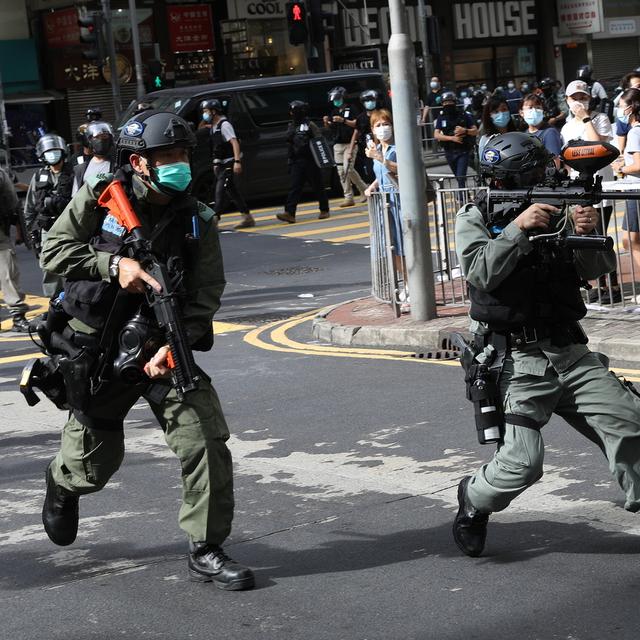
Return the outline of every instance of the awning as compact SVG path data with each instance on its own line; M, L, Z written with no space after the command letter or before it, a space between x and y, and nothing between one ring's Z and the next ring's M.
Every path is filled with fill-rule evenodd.
M27 103L32 104L47 104L55 100L61 100L65 99L65 95L59 91L51 90L41 90L43 91L25 92L21 92L5 94L4 100L5 104L23 104Z

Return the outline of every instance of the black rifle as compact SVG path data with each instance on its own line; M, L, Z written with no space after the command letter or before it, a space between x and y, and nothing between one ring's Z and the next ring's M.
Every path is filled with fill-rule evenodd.
M98 204L108 209L110 214L129 232L125 244L131 257L139 262L148 274L152 276L162 287L160 293L146 285L146 300L153 313L159 328L163 333L170 350L168 361L174 387L180 400L189 392L197 388L200 377L184 327L176 289L176 279L172 278L168 266L158 261L151 249L151 244L142 234L140 222L132 207L120 181L114 180L100 196Z
M617 200L640 199L640 190L602 190L602 176L595 176L596 172L611 163L619 154L618 150L610 144L603 142L588 142L578 140L569 142L563 149L561 156L565 164L579 172L578 178L570 179L562 172L556 172L548 177L546 181L541 184L526 188L503 190L489 190L487 196L487 210L490 221L505 220L512 219L533 203L548 204L553 205L563 210L570 205L592 206L606 199ZM569 226L566 220L561 228L551 233L541 233L531 236L529 240L577 249L610 250L613 246L613 238L599 235L575 235L568 233Z

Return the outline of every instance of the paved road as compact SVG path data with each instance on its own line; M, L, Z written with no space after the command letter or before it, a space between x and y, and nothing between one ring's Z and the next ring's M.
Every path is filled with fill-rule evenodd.
M460 555L450 537L457 482L491 455L491 448L477 446L457 364L426 362L403 352L341 349L311 342L308 315L313 309L367 292L369 275L368 250L357 243L306 242L309 238L233 232L222 236L229 282L213 351L198 358L213 376L233 433L230 444L236 465L236 520L228 551L257 570L258 587L250 593L226 593L186 580L184 539L176 521L180 495L178 466L144 404L135 407L127 423L127 456L122 468L103 492L81 499L81 533L73 546L59 549L47 541L39 523L45 462L54 454L64 416L44 402L29 410L14 389L21 362L8 360L33 351L28 342L0 339L0 433L0 537L2 637L13 640L146 638L180 640L189 638L366 640L446 640L502 638L588 640L637 638L637 554L640 550L640 518L621 509L621 497L599 452L556 419L546 427L546 477L505 512L492 517L487 556L473 560ZM37 274L19 252L29 291L37 292Z

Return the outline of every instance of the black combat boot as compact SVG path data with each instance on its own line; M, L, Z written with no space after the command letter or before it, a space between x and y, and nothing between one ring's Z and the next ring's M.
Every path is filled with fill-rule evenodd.
M204 542L190 542L188 564L190 580L204 582L214 582L217 587L224 590L246 590L254 587L255 582L252 570L239 564L224 553L222 547Z
M29 333L30 329L30 323L22 313L21 315L17 315L12 317L13 321L12 331L24 333Z
M42 512L42 519L46 533L53 543L62 546L66 546L72 544L76 538L78 528L79 512L79 497L70 493L63 488L55 484L51 472L51 465L48 465L46 473L46 494Z
M458 497L459 509L453 524L453 536L456 543L462 552L469 556L474 557L480 556L484 548L486 539L487 526L489 515L478 512L468 499L467 492L467 487L471 478L468 476L462 479L458 487Z

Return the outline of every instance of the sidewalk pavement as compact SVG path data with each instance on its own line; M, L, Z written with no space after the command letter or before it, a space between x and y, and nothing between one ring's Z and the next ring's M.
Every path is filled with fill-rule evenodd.
M467 305L451 306L438 306L436 319L423 322L413 321L409 314L396 318L390 305L379 302L372 297L366 297L339 304L317 316L313 322L313 335L315 339L341 346L366 347L412 348L427 357L437 358L450 356L446 352L451 349L447 339L450 332L456 331L468 334ZM600 307L590 309L581 323L589 338L589 346L592 350L602 352L612 359L630 362L640 362L640 308L628 308L625 312L620 306L609 311Z

